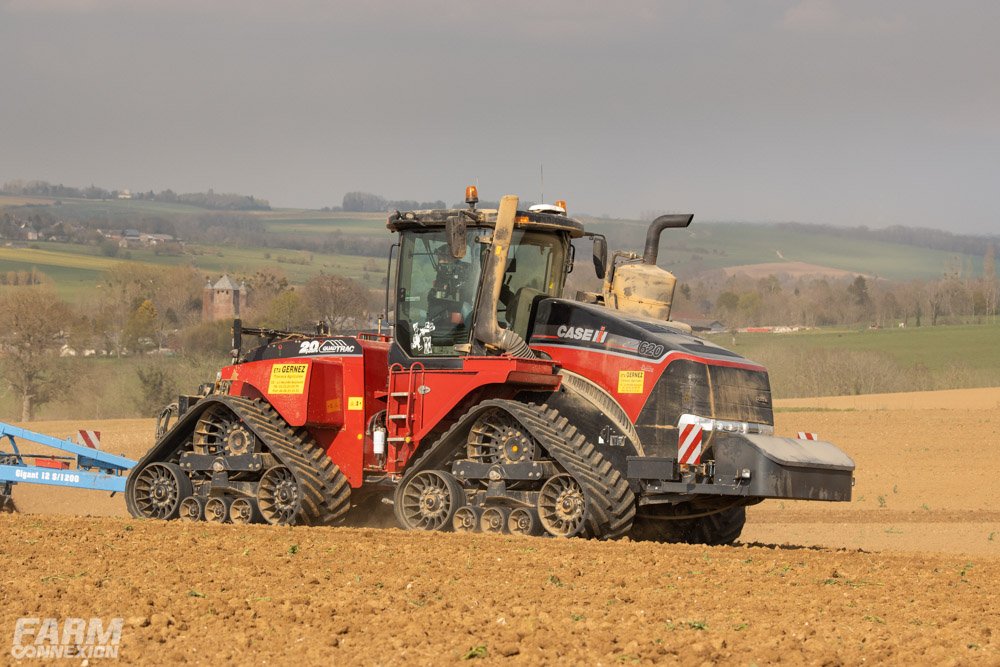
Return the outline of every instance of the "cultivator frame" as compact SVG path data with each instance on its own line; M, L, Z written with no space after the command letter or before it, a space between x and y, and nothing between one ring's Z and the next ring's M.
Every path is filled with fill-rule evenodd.
M5 423L0 422L0 508L10 507L12 486L23 483L102 491L117 493L125 490L128 471L136 464L134 460L78 444L70 439L61 439ZM23 440L64 452L69 455L30 454L22 452L17 440ZM4 439L12 451L4 451Z

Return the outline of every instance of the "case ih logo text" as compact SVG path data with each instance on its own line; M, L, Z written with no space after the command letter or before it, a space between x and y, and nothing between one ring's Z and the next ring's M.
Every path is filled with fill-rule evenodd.
M75 659L99 659L118 658L123 622L123 618L112 618L106 625L101 618L66 618L61 622L54 618L22 617L16 623L10 653L15 660L68 658Z
M567 339L589 341L600 343L604 342L607 336L606 328L595 329L580 327L571 327L566 325L562 325L558 327L556 332L558 337Z

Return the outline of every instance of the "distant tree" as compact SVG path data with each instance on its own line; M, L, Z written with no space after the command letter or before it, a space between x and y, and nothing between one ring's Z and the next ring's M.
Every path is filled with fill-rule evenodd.
M157 362L135 367L135 371L141 387L138 394L133 397L136 407L141 415L149 417L156 416L163 407L176 398L177 391L175 378L162 363Z
M369 306L368 291L364 286L346 277L321 274L307 281L302 290L303 301L307 313L311 319L325 322L331 331L342 331L364 316Z
M111 239L106 239L100 242L99 246L102 254L108 257L116 257L120 251L120 247L118 243Z
M719 310L727 312L731 314L737 310L739 306L739 295L730 291L725 291L720 294L716 300L716 306Z
M289 290L280 294L272 299L267 310L262 319L262 326L285 330L293 330L297 328L301 328L308 322L309 318L305 311L302 300L297 292Z
M145 298L129 315L124 332L125 345L132 351L142 351L143 347L142 340L155 338L157 331L157 321L158 315L156 309L151 300Z
M361 212L379 212L387 210L387 201L381 196L365 192L355 191L344 194L342 206L344 211Z
M70 318L69 308L52 290L41 287L6 289L0 295L0 374L21 399L21 420L32 421L37 407L66 391L69 384L62 367L57 352L62 343L62 328Z

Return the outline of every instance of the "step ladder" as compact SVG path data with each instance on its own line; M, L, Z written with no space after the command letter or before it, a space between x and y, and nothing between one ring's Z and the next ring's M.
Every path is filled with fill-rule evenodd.
M396 451L413 439L415 417L419 414L418 407L422 408L422 394L420 390L424 383L426 370L421 362L414 362L407 370L399 362L390 365L386 420L388 433L388 442Z

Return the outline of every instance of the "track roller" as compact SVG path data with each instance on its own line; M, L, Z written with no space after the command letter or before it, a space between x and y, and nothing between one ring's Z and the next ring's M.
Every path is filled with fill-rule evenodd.
M452 524L455 532L468 533L478 532L481 512L479 508L472 506L464 506L457 509L453 518Z
M483 511L479 523L481 531L485 533L501 534L507 532L507 522L510 510L505 507L489 507Z
M455 477L446 471L438 470L425 470L417 473L402 483L396 490L394 507L397 518L404 528L410 530L452 530L455 512L467 502L464 490Z
M182 500L192 494L192 487L190 481L186 475L176 464L164 462L155 462L147 465L137 473L134 484L133 495L138 516L143 518L162 519L173 519L177 517Z
M230 513L231 498L227 496L217 496L208 499L205 503L204 512L206 521L217 523L226 523L229 521Z
M248 498L237 498L232 501L229 510L229 518L232 523L237 524L247 524L260 522L261 517L255 500Z
M179 519L183 521L202 521L205 517L205 499L198 496L189 496L181 501L179 512Z
M507 520L507 529L510 534L531 536L540 535L542 532L539 519L537 512L527 508L516 508L511 511Z

